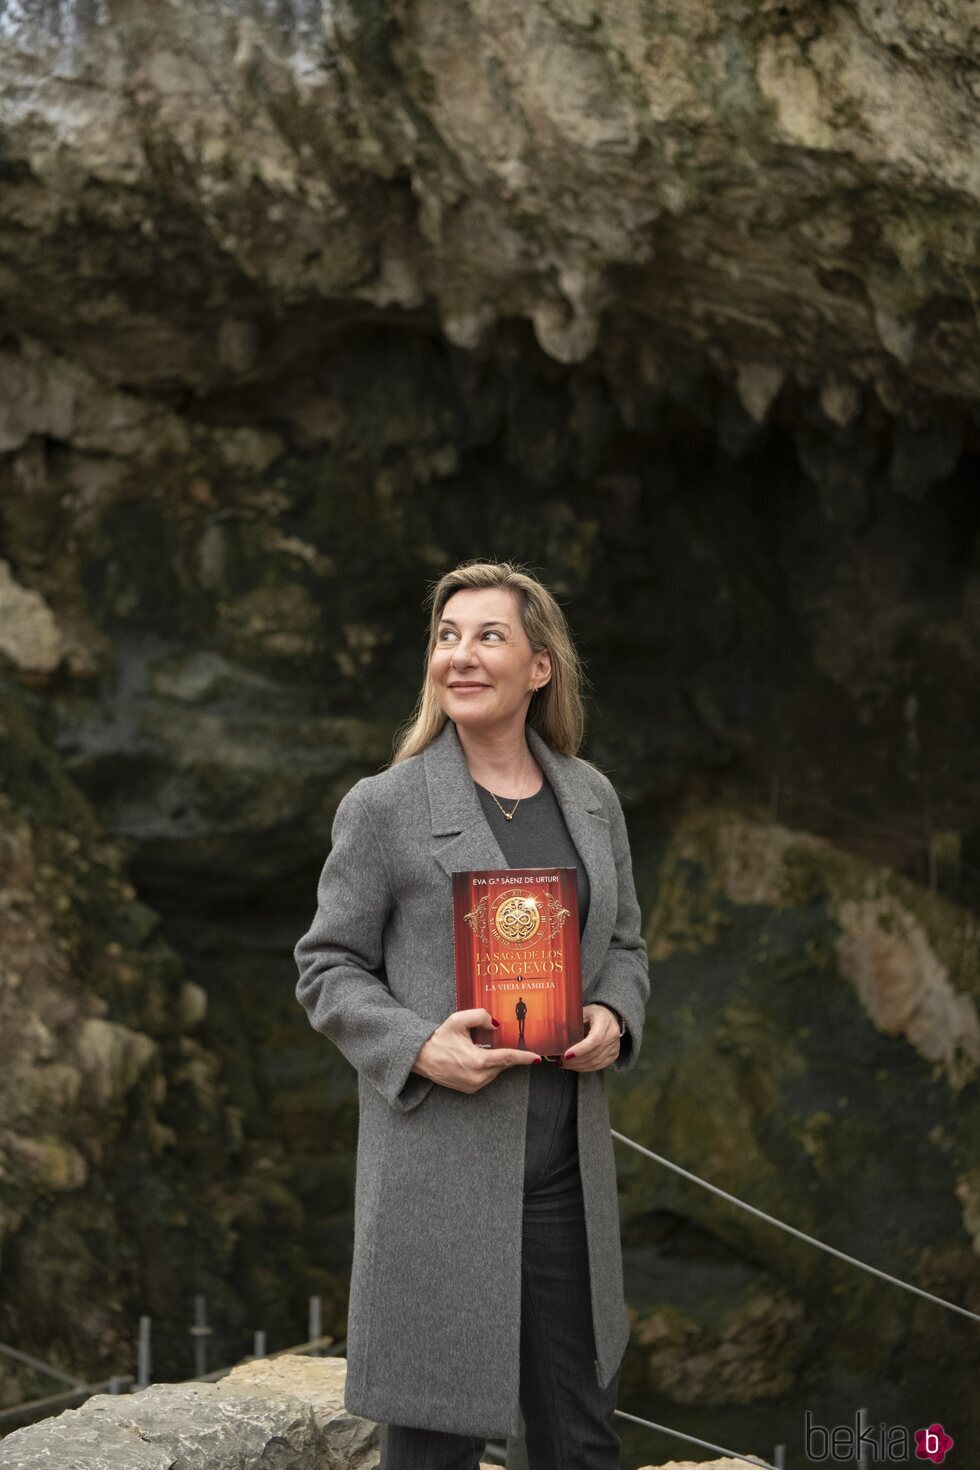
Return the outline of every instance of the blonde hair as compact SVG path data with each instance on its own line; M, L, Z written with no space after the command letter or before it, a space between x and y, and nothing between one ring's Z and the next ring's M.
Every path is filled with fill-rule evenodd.
M446 573L431 587L425 602L431 606L429 633L423 668L423 682L416 708L395 736L391 766L421 752L443 729L448 718L439 703L429 676L429 663L445 603L458 590L498 588L514 592L524 629L533 651L549 650L552 670L550 681L532 694L526 720L555 752L576 756L584 735L583 669L562 609L551 592L533 575L516 563L473 560Z

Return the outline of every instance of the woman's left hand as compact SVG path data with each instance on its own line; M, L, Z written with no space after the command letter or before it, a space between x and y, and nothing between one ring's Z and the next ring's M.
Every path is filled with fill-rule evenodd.
M570 1049L574 1056L560 1058L561 1064L566 1070L588 1071L601 1070L616 1060L620 1050L619 1025L615 1016L609 1008L600 1004L588 1004L583 1007L583 1020L589 1024L584 1040L575 1043Z

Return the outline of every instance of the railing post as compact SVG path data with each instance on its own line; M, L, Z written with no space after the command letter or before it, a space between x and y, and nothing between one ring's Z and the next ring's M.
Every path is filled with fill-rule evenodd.
M317 1341L322 1335L322 1298L318 1295L309 1297L308 1310L308 1341ZM312 1349L309 1356L317 1357L321 1356L320 1350Z
M147 1315L141 1315L139 1321L137 1373L136 1391L147 1388L151 1380L151 1318Z
M206 1374L206 1339L212 1330L207 1324L206 1315L206 1300L203 1294L196 1294L194 1300L195 1321L189 1330L194 1340L195 1378L203 1378Z

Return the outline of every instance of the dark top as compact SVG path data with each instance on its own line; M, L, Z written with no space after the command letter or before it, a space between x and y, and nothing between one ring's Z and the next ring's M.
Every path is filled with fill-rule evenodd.
M566 1187L569 1168L574 1172L577 1164L577 1074L547 1060L530 1068L525 1147L525 1185L534 1186L536 1196ZM512 821L507 821L487 789L474 782L485 814L506 861L507 867L576 867L580 931L584 930L590 898L590 882L550 784L545 777L539 791L521 800ZM514 810L514 799L497 795L507 812Z
M474 783L489 824L504 855L508 867L576 867L577 877L580 937L584 930L590 899L589 878L572 839L551 785L545 778L539 791L521 800L511 821L507 821L488 790L478 783ZM497 796L506 811L514 811L514 799Z

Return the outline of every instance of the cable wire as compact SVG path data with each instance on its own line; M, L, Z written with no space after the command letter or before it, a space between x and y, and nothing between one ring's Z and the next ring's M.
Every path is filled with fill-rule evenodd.
M976 1322L980 1322L980 1315L946 1300L866 1263L788 1224L712 1184L615 1130L610 1128L612 1136L694 1183L763 1220L794 1236L867 1272L899 1286L949 1310L960 1314Z

